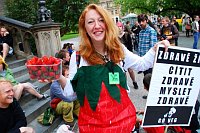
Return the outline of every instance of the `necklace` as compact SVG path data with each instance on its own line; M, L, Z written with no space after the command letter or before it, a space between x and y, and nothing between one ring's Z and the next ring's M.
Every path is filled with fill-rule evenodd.
M110 60L109 59L107 55L107 53L106 51L104 55L103 55L96 50L97 55L106 63Z

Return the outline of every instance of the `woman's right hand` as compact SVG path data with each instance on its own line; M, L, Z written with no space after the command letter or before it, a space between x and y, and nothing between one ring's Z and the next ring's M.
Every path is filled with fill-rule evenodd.
M170 44L168 40L163 40L161 41L160 41L154 45L153 50L154 48L154 52L155 50L156 52L158 45L164 45L165 49L165 53L167 51L169 46L170 46Z

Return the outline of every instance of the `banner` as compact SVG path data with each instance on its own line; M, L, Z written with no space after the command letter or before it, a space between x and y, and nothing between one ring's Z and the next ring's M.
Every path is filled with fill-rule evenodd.
M164 52L164 47L158 47L156 55L155 63L153 69L149 91L144 115L143 120L142 126L146 127L167 126L171 125L176 126L188 126L189 124L198 95L200 86L200 53L198 50L178 47L169 47L167 52Z

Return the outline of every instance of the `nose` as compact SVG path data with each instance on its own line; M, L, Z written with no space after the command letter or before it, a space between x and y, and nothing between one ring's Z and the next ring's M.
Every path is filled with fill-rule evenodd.
M95 28L99 28L101 25L99 21L97 19L95 22Z

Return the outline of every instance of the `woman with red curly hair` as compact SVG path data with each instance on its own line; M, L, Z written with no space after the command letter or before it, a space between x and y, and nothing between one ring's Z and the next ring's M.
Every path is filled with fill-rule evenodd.
M62 76L59 81L62 87L67 87L68 93L66 91L66 95L70 95L70 89L75 91L81 106L78 120L78 124L80 133L109 133L107 132L116 133L130 133L134 127L136 120L136 113L135 108L128 96L126 89L127 89L127 84L125 75L123 71L129 68L133 69L137 71L143 71L151 67L152 67L154 59L156 46L149 51L145 56L141 57L138 56L129 51L125 46L121 44L120 40L118 38L119 33L116 25L113 21L111 16L106 10L101 7L94 4L89 4L82 13L79 19L79 33L81 38L79 50L79 57L77 53L78 52L74 52L71 57L69 69L69 78L66 79ZM162 41L161 43L169 46L169 41ZM71 91L71 95L74 95L73 91ZM80 57L80 61L76 59Z

